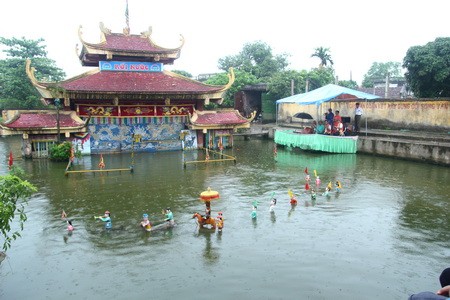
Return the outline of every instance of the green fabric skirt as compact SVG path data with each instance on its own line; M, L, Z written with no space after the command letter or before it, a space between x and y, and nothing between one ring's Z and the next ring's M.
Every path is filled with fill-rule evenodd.
M292 147L297 147L304 150L320 151L332 153L356 153L357 149L357 142L358 136L347 136L343 137L339 136L333 136L318 134L307 134L295 133L294 130L275 130L274 140L276 144Z

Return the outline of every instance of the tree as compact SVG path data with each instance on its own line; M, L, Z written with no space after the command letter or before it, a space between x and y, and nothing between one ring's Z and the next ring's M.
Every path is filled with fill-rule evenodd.
M346 87L352 89L357 89L358 87L358 85L356 81L350 80L342 80L338 82L338 85L344 87Z
M227 90L224 96L224 101L222 106L227 107L234 107L234 95L239 91L245 86L255 84L259 82L257 78L253 75L249 73L244 71L236 70L235 73L235 80L231 87ZM213 85L226 85L229 81L228 77L226 73L220 73L208 79L205 83Z
M24 209L24 206L27 202L27 198L31 196L37 189L30 183L24 179L24 174L23 170L13 166L11 172L6 175L0 176L0 234L4 237L3 248L5 251L11 246L11 242L21 236L19 230L16 230L11 233L11 224L16 214L19 214L19 221L20 231L23 230L24 223L27 219ZM24 202L20 202L21 199Z
M363 77L362 86L368 88L373 88L375 81L385 81L388 74L390 78L396 78L403 77L402 74L401 63L397 62L374 62L368 71Z
M41 45L44 39L28 40L23 37L20 39L15 38L7 39L0 36L0 44L7 47L2 52L6 53L7 58L0 61L0 109L30 109L37 108L41 106L39 99L40 95L31 83L25 72L25 65L26 59L31 59L34 67L36 70L35 75L38 80L47 81L60 81L66 76L62 70L55 66L55 62L47 57L46 46Z
M309 90L310 91L335 82L334 69L331 67L322 68L318 67L320 68L315 68L308 72Z
M186 71L182 70L172 70L172 72L183 76L188 78L192 78L193 76L192 74Z
M315 68L308 72L307 70L298 71L290 70L277 73L270 78L268 85L269 95L274 99L281 99L290 96L292 91L291 86L293 80L294 82L294 94L304 93L306 90L306 83L308 80L308 90L310 91L334 82L334 70L331 68Z
M245 44L243 48L239 54L225 57L218 60L218 68L226 72L231 66L236 70L247 72L255 76L256 78L264 80L270 78L273 74L284 70L288 65L287 54L273 55L271 47L262 41L255 41L257 42Z
M405 76L408 84L416 97L450 97L450 37L446 37L444 38L437 38L434 42L430 42L423 46L414 46L409 48L403 61L403 67L407 69Z
M329 62L331 66L332 64L333 66L333 62L329 53L329 48L319 47L317 48L315 48L315 52L310 56L313 57L318 57L320 60L319 68L321 68L327 65Z
M308 77L308 72L304 70L302 71L288 70L273 74L273 76L269 79L268 83L268 87L269 93L271 98L276 100L291 96L292 87L292 81L294 84L294 94L302 93L305 92L305 88L306 80Z

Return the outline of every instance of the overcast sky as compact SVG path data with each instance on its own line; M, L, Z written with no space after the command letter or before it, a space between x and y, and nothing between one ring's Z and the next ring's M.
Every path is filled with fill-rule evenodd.
M350 76L359 84L373 62L402 61L409 47L417 45L423 45L440 37L450 37L450 24L449 20L450 0L375 0L327 0L305 1L283 0L231 0L225 1L203 0L171 0L163 1L141 0L128 0L131 34L138 34L152 26L154 41L161 46L169 48L179 46L180 34L184 36L185 42L181 55L169 69L185 70L193 75L218 72L217 61L225 56L238 54L246 43L262 41L270 45L274 54L289 53L289 69L308 70L319 65L319 58L310 58L316 47L329 47L338 80L349 80ZM87 42L98 43L100 37L99 22L103 23L114 32L121 32L125 25L125 14L126 0L16 0L1 2L0 36L33 39L44 38L49 58L54 59L59 67L65 71L69 78L91 69L81 66L75 51L76 44L80 44L78 37L78 27L83 25L83 37Z

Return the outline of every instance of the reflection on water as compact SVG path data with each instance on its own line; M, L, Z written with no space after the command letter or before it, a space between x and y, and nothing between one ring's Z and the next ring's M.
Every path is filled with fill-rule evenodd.
M0 297L4 299L46 298L51 299L132 299L145 297L155 299L205 299L213 296L219 299L330 299L330 295L337 299L406 299L408 294L423 290L436 290L438 273L450 262L450 220L448 216L450 171L445 167L363 155L343 154L314 154L280 148L274 159L272 142L265 140L236 141L236 148L226 153L237 157L237 162L212 163L183 166L184 160L197 160L202 154L196 151L135 154L135 172L113 172L106 174L72 174L64 176L66 164L39 160L25 161L20 159L20 139L8 137L0 140L1 170L6 171L8 152L12 149L16 163L30 174L29 180L40 188L27 205L28 219L21 239L14 241L7 263L1 265ZM205 208L198 195L209 186L220 192L220 198L211 205L213 215L223 211L225 226L222 233L207 229L198 229L192 214ZM158 224L165 218L161 210L170 206L178 226L168 230L147 232L138 225L143 213L148 213L151 222ZM314 182L314 169L323 181L314 201L305 189L305 171L307 166ZM104 155L106 168L127 168L132 160L129 154ZM75 166L75 170L96 169L100 156L83 157ZM105 210L110 210L114 229L108 231L94 216L102 215ZM338 180L343 184L341 193L332 190L327 197L323 195L326 184ZM75 230L69 235L65 221L60 218L63 209L72 220ZM298 201L297 206L291 206L288 190L292 190ZM258 204L257 218L251 219L252 205L256 200ZM272 214L269 209L271 197L277 198L276 209Z

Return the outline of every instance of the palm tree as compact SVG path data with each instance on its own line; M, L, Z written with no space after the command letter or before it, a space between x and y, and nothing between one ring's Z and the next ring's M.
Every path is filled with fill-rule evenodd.
M315 52L310 56L313 57L318 57L321 61L319 65L320 69L321 68L327 65L328 61L330 64L331 65L333 65L333 61L331 59L331 55L327 52L329 52L329 48L319 47L317 48L315 48Z

